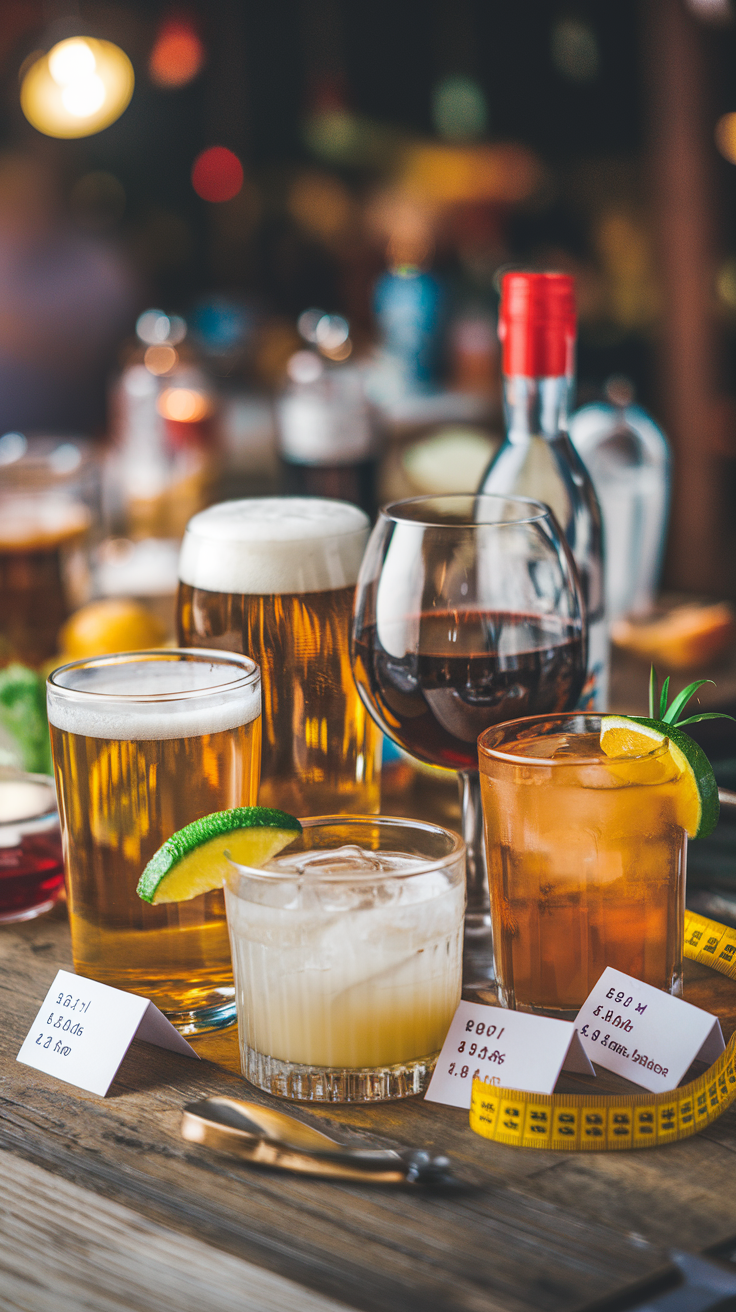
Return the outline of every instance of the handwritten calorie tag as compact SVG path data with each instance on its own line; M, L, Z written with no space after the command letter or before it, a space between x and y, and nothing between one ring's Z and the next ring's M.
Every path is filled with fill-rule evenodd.
M676 1088L692 1062L696 1059L711 1063L725 1048L720 1022L711 1014L608 966L603 973L579 1012L575 1022L582 1045L590 1059L601 1066L617 1073L653 1092L664 1092Z
M478 1077L495 1086L531 1092L551 1093L562 1069L593 1075L594 1071L578 1040L574 1023L462 1001L454 1016L425 1096L426 1100L464 1108L470 1108L473 1077Z
M65 971L59 970L17 1056L17 1061L90 1092L105 1096L134 1037L158 1046L199 1059L197 1054L152 1002L144 998Z

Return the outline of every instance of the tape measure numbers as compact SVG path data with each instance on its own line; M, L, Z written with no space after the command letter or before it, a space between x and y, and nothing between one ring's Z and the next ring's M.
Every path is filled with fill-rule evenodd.
M686 910L684 926L684 954L686 958L711 967L726 975L736 981L736 929L728 927L697 914Z
M469 1126L478 1134L496 1142L524 1147L570 1151L605 1151L653 1147L687 1138L717 1119L736 1099L736 1032L716 1062L697 1079L675 1090L661 1094L618 1095L558 1094L544 1095L498 1088L477 1078L473 1079ZM691 912L685 911L684 956L710 966L736 980L736 930Z

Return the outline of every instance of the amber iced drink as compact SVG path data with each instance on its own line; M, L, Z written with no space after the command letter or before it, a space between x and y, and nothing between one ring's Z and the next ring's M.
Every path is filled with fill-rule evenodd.
M680 823L682 779L664 744L638 756L606 757L600 745L600 716L562 715L519 720L486 731L478 740L497 979L501 1001L508 1007L573 1018L607 965L674 994L681 994L683 928L687 835Z
M260 752L260 677L257 665L243 655L173 650L105 657L73 663L52 673L48 686L49 718L66 865L74 968L77 973L151 998L185 1034L230 1024L236 1011L223 894L217 889L181 903L151 907L135 894L143 867L167 837L190 822L212 812L254 803L258 789Z

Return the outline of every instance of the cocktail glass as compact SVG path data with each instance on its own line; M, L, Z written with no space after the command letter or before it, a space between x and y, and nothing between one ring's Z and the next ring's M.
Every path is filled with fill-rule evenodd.
M639 757L607 758L600 747L600 716L577 714L524 718L488 730L479 739L480 780L485 827L496 974L500 1000L507 1007L572 1019L608 965L675 995L681 994L687 835L677 821L679 789L683 786L664 744Z
M4 767L0 772L0 924L31 919L51 909L62 892L64 883L64 868L53 778L42 774L18 772Z
M143 869L160 845L181 827L212 812L255 803L259 779L260 749L260 672L255 662L239 654L171 649L97 657L63 666L51 674L47 685L50 729L65 858L74 969L78 974L149 997L183 1033L200 1033L235 1021L234 991L222 891L217 889L182 902L152 906L137 896L136 885Z
M235 979L242 1072L248 1080L269 1092L293 1099L342 1102L400 1098L424 1091L461 994L463 912L465 905L465 848L460 837L436 825L394 818L333 816L304 819L302 835L263 868L236 866L224 889Z

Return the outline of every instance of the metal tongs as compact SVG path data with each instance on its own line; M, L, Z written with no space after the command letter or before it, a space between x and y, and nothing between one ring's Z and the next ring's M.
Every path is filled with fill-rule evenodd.
M449 1159L444 1156L432 1156L423 1149L383 1150L349 1148L286 1113L256 1104L225 1097L212 1097L185 1106L182 1117L181 1134L185 1140L236 1155L251 1163L327 1178L379 1183L446 1184L452 1181Z

